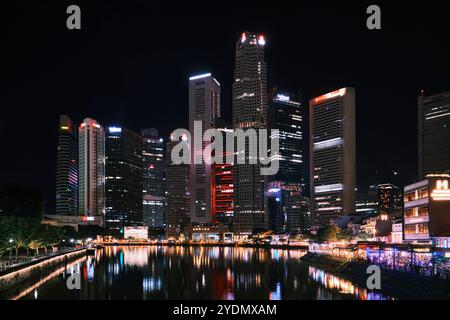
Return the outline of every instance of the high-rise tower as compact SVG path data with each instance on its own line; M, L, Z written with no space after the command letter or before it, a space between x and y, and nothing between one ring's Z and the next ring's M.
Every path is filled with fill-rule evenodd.
M109 235L124 236L124 227L131 226L143 226L142 184L143 177L142 170L143 163L142 156L142 137L138 134L126 128L114 126L108 126L106 133L106 188L105 195L106 207L105 226Z
M236 44L234 79L232 89L233 128L238 129L258 129L267 127L267 77L266 64L264 56L264 49L266 42L264 36L249 32L243 32ZM235 212L233 220L233 232L238 233L249 233L256 229L267 229L267 205L264 195L267 177L260 175L260 164L235 164L234 169L234 196ZM245 147L246 162L248 163L249 143L248 138Z
M217 117L220 117L220 85L218 81L212 77L210 73L194 76L189 78L189 129L192 134L203 136L205 131L214 127L214 122ZM206 163L202 157L203 151L207 145L205 141L199 146L193 145L191 157L192 163L190 167L191 217L191 221L195 223L209 223L212 221L211 216L211 196L212 192L211 181L211 164ZM196 131L194 126L195 122L201 125L201 130Z
M144 225L154 228L164 228L164 221L165 181L164 172L165 167L164 158L164 139L158 135L158 130L154 128L149 128L141 131L143 142L143 211L143 215Z
M77 215L78 213L78 162L77 130L70 118L66 115L61 115L59 123L58 134L57 161L56 184L56 214L61 215Z
M432 96L420 96L418 100L418 151L419 155L418 168L419 179L425 178L427 174L450 173L450 91Z
M351 88L343 88L317 97L310 100L310 159L312 211L315 226L323 226L328 224L332 218L343 215L355 213L355 182L356 178L355 155L355 90Z
M79 214L89 217L104 217L105 211L105 135L103 127L95 120L86 117L80 126L79 131L79 186L78 190L79 202L78 207Z

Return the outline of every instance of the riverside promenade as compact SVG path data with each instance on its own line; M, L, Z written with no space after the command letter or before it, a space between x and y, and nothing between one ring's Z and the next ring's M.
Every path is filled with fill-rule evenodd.
M433 279L408 272L386 269L380 266L381 274L381 292L385 294L401 300L450 300L450 280ZM350 260L331 256L312 253L308 253L300 259L304 262L340 277L347 279L356 283L362 287L366 287L366 282L370 274L367 273L367 268L371 265L367 260L357 259Z
M9 264L0 271L0 292L8 289L26 280L38 277L43 275L63 264L78 257L85 255L87 251L87 248L83 247L81 248L67 248L45 255L18 260L16 264Z

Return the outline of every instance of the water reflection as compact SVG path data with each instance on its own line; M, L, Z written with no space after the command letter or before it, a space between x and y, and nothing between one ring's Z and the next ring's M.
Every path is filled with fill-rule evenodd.
M384 296L377 292L371 292L363 288L359 288L355 286L349 281L342 279L331 274L327 273L322 270L313 267L309 267L309 275L311 278L325 286L326 289L336 290L342 294L351 295L360 300L384 300L389 297Z
M220 299L224 300L245 299L270 299L274 300L287 299L385 299L385 297L357 287L350 282L335 277L315 268L310 267L299 260L306 252L299 250L294 250L217 247L139 246L133 247L108 247L92 256L88 256L78 263L83 276L81 290L67 290L63 268L39 284L22 289L23 293L19 298L34 299Z

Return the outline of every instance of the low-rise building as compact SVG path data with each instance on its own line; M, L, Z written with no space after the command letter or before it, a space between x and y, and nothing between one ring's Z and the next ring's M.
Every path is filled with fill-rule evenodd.
M404 187L404 238L405 242L416 244L433 244L438 247L448 248L450 244L450 175L447 174L429 175L426 179Z

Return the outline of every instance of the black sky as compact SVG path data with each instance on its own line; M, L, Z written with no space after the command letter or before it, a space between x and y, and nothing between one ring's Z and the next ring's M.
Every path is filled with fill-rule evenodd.
M233 75L235 42L243 30L265 33L267 41L268 86L278 85L289 90L302 90L304 103L314 96L345 86L355 86L357 98L357 184L362 190L376 181L376 170L381 180L392 180L401 185L416 179L417 155L417 96L422 88L429 94L450 90L450 21L444 1L415 2L411 1L340 2L308 1L259 3L245 4L227 1L194 2L181 2L131 1L74 1L14 1L1 11L6 14L6 34L2 41L6 57L2 59L3 92L0 96L0 137L2 144L0 160L0 183L9 182L37 186L43 190L48 203L48 211L52 211L54 194L58 114L69 114L77 123L89 115L104 125L119 124L137 131L146 127L157 127L165 137L175 128L187 127L188 111L187 79L190 75L211 71L222 86L222 103L226 119L231 116L231 86ZM366 7L373 3L380 5L382 12L382 30L370 31L366 28ZM66 7L77 3L82 9L82 31L71 31L66 28ZM399 171L399 176L392 178L392 171Z

